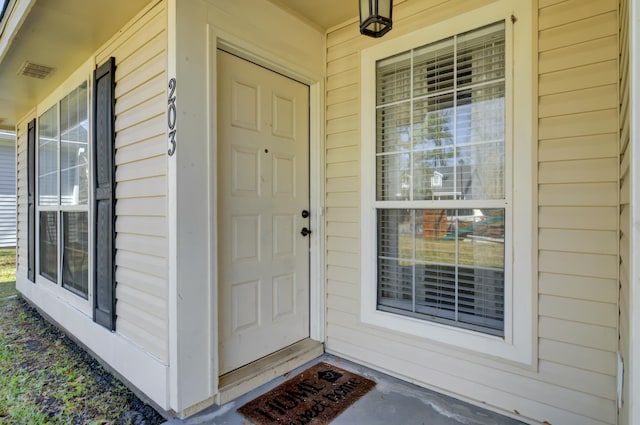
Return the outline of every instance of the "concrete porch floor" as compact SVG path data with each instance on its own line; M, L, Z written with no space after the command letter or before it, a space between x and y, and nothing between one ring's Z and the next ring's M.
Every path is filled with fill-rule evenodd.
M524 423L412 384L329 354L325 354L290 372L289 377L292 377L318 362L323 361L359 374L375 381L376 387L349 407L329 425L504 425L516 425ZM242 405L285 381L288 377L280 376L270 382L222 406L213 406L185 420L175 419L167 421L164 425L246 425L252 423L235 411Z

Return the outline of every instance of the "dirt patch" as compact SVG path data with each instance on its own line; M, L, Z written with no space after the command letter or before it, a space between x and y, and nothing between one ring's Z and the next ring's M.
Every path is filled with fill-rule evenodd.
M38 312L21 299L0 300L0 423L15 424L68 424L113 425L127 424L138 425L158 425L166 420L152 408L144 403L109 373L95 360L63 333L43 319Z

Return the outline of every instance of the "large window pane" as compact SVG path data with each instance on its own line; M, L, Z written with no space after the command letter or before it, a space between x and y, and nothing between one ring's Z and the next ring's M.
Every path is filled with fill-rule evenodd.
M88 270L88 225L89 183L88 88L87 82L83 82L53 107L40 116L38 120L38 181L39 229L39 274L80 296L87 298L89 277Z
M377 63L378 95L376 122L378 301L378 309L450 324L502 336L504 329L505 209L478 207L505 198L507 185L505 181L505 84L504 23L498 23L427 45ZM411 208L398 209L397 201L413 201ZM407 91L404 76L410 71L411 90ZM385 208L386 201L395 201L394 208ZM441 208L442 202L448 202L447 208Z
M58 205L58 182L57 178L58 164L58 143L57 106L54 106L39 117L38 124L38 185L37 189L39 205Z
M390 311L401 311L412 316L453 323L473 329L482 329L486 332L502 336L504 307L504 209L424 209L420 210L404 209L379 209L378 214L378 308Z
M89 179L88 156L88 129L87 106L87 83L85 82L60 101L60 154L61 168L60 172L61 186L61 205L84 205L88 203L88 183Z
M62 282L63 286L85 297L87 296L88 290L88 214L85 212L64 212L62 218L63 241L62 256Z
M39 245L39 264L40 274L54 282L57 282L58 270L57 266L58 262L57 255L58 228L57 211L41 211L39 217L39 228L40 232Z

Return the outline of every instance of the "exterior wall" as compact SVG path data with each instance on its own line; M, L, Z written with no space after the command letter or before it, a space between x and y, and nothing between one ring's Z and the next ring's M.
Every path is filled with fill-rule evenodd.
M91 65L99 66L112 56L116 58L116 143L116 292L116 331L112 333L93 322L89 310L74 309L66 300L63 288L52 288L29 282L26 277L27 265L27 172L26 168L27 122L42 113L37 108L17 125L18 153L18 289L32 302L115 371L136 387L163 409L169 409L168 362L168 256L166 127L167 35L167 6L165 1L155 0L88 59Z
M621 116L628 120L629 140L623 159L631 165L621 167L628 170L625 182L629 194L628 211L629 223L623 226L630 246L626 271L628 284L621 290L625 292L624 301L625 314L621 314L621 328L625 327L621 335L624 339L622 354L625 358L623 403L619 424L624 425L640 424L640 365L638 361L640 350L640 227L638 221L640 206L640 174L640 150L637 145L640 138L640 118L638 112L640 108L640 39L640 5L637 1L623 0L624 5L620 9L627 12L627 31L621 31L621 40L627 40L628 66L622 66L628 72L626 80L629 88L625 93L629 101L622 100L621 105L628 105L627 111L622 110ZM621 19L626 14L621 13ZM628 138L623 135L622 140Z
M575 375L574 383L588 378L589 382L580 384L574 388L597 397L597 401L561 402L566 408L604 422L615 422L617 358L618 195L618 126L617 1L599 0L587 2L541 2L539 16L539 213L539 290L540 334L539 349L541 374L559 366Z
M629 87L630 83L629 72L629 1L621 0L619 4L619 40L620 58L619 62L620 70L619 94L620 104L620 139L619 143L620 155L620 233L619 312L619 350L625 365L623 379L624 384L622 397L623 405L619 412L619 424L624 425L632 423L629 417L629 406L631 402L629 387L630 380L629 370L632 359L629 344L631 340L630 324L631 326L630 313L631 293L630 293L632 261L630 241L631 226L630 187L632 180L630 173L630 159L631 155L630 142L630 134Z
M171 301L171 380L176 389L172 403L177 410L186 414L212 403L218 390L217 352L217 278L216 261L217 256L216 153L216 49L221 45L239 55L310 85L312 102L311 113L311 140L320 140L322 122L315 114L322 103L324 64L324 34L267 0L230 1L226 0L172 0L170 4L170 37L170 41L169 78L176 77L177 143L175 154L169 158L169 215L173 220L169 226L173 231L170 260L170 293L177 298ZM322 159L312 153L312 158L320 164Z
M537 9L538 130L538 229L531 234L537 235L539 277L537 282L537 365L527 368L376 327L360 323L360 284L374 284L360 281L360 117L360 51L377 41L360 36L355 23L331 30L327 36L326 244L327 278L327 351L365 363L403 378L527 420L560 424L616 424L617 283L618 265L618 194L617 4L615 0L540 0ZM394 28L384 39L392 38L492 2L416 0L398 4L394 12Z
M168 306L167 260L168 254L166 124L167 15L165 2L159 3L96 54L96 65L102 64L112 55L116 58L116 122L116 230L117 332L130 339L163 362L168 362Z
M0 247L13 247L16 243L16 152L15 143L14 139L4 140L0 137Z
M16 276L17 282L21 279L26 279L28 268L28 189L27 160L27 144L28 122L35 117L35 110L16 124L16 210Z
M116 331L112 333L94 323L89 313L72 308L60 293L27 281L27 123L42 113L37 106L18 123L18 289L30 300L119 374L163 409L185 415L213 403L218 389L216 363L215 230L215 83L216 43L233 46L235 52L309 84L318 104L313 107L317 111L322 103L324 64L324 35L311 26L267 1L229 2L225 0L153 0L145 10L123 28L88 60L97 67L112 56L116 58L116 249L117 312ZM176 154L168 157L167 116L168 80L176 78ZM315 140L321 139L322 121L317 117L311 122Z

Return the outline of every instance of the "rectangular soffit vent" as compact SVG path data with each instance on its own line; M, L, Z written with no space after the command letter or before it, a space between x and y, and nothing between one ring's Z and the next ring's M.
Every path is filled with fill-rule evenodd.
M25 76L39 79L43 79L49 76L53 72L54 68L43 65L36 64L31 62L27 61L20 68L17 75L21 75Z

